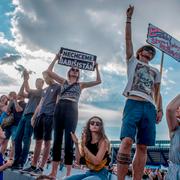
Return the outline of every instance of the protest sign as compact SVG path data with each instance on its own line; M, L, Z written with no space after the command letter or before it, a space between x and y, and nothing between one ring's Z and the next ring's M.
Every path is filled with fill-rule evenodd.
M64 48L63 47L61 48L59 53L62 54L61 57L58 62L59 64L72 67L76 67L80 69L92 71L94 71L96 60L97 57L94 55L78 51L70 49Z
M175 39L171 36L157 27L151 24L149 24L147 38L147 42L152 45L156 47L165 53L169 55L179 62L180 62L180 42Z

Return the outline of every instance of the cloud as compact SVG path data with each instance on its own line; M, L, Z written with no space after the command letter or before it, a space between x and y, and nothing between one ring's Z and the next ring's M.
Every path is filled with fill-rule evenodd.
M7 74L2 71L0 73L0 78L1 76L0 81L0 86L2 89L3 85L5 87L9 86L18 85L17 80L11 77Z
M115 127L116 127L117 122L119 124L122 117L122 109L116 110L117 111L103 108L100 108L96 106L84 104L81 103L79 107L79 119L81 120L80 124L81 123L85 124L89 118L96 115L96 116L100 116L104 121L106 125L106 126Z
M9 65L13 64L13 63L18 61L21 57L19 54L6 54L6 56L5 56L0 59L0 63L1 65L5 64L9 64Z

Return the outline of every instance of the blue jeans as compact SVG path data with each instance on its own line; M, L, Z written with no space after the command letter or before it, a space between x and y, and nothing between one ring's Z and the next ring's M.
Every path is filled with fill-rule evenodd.
M11 126L7 128L4 130L5 132L6 139L9 140L11 136L12 141L16 140L15 139L16 135L17 126L13 126L15 125Z
M68 177L64 180L108 180L108 173L109 173L107 169L103 168L103 169L97 172L97 171L88 170L86 173L82 174L73 175L69 177Z
M31 125L31 119L33 114L26 114L28 115L23 115L18 125L16 133L15 142L15 162L13 163L17 163L23 165L24 165L27 159L31 142L31 138L33 131L33 129ZM22 141L24 145L22 146Z

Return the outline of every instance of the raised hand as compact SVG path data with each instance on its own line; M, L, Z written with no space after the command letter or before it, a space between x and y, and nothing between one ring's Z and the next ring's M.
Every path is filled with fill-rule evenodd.
M128 18L131 18L134 10L134 6L129 5L129 6L126 12Z
M24 80L28 80L29 78L29 74L27 70L25 69L23 73Z

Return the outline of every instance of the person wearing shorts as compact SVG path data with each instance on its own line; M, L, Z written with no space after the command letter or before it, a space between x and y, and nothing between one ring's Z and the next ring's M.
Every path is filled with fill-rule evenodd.
M118 180L124 180L126 175L128 171L128 167L131 162L130 155L131 149L133 142L136 142L136 150L135 155L132 162L133 170L133 179L141 179L143 175L144 165L145 167L147 156L147 146L151 146L155 145L155 134L156 136L155 124L160 122L162 117L162 105L161 96L158 97L160 83L161 77L159 71L155 68L149 65L149 61L151 61L155 55L156 51L154 47L147 45L142 46L137 52L135 57L133 54L133 48L131 36L131 18L133 13L134 7L130 5L127 10L126 33L126 53L127 73L128 81L125 89L123 93L127 98L123 113L121 132L120 136L121 142L118 153L117 157L118 167Z

